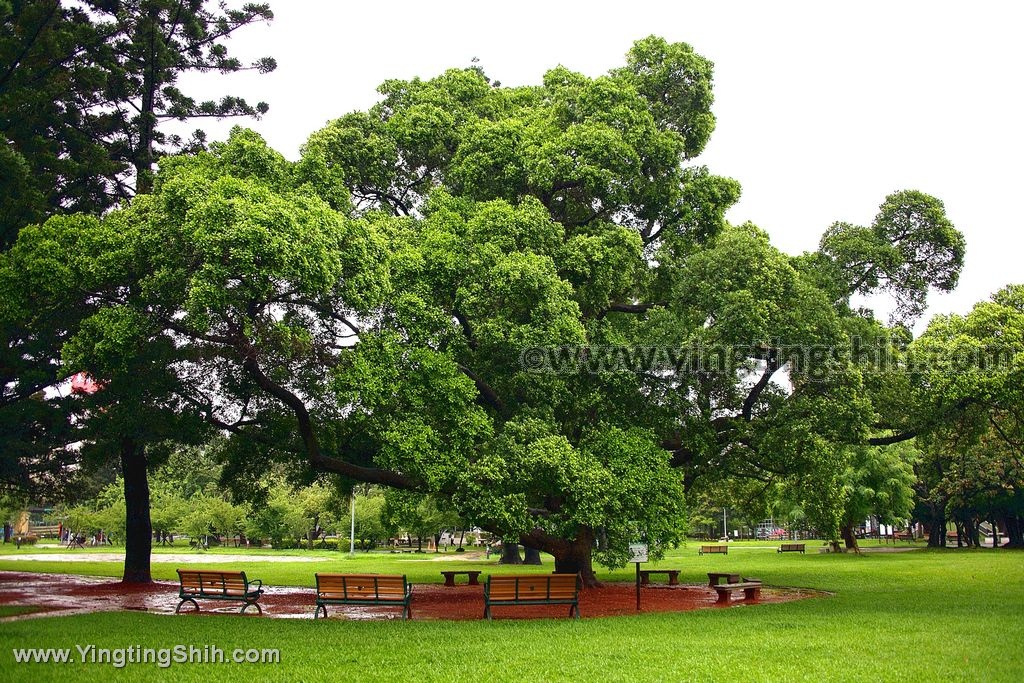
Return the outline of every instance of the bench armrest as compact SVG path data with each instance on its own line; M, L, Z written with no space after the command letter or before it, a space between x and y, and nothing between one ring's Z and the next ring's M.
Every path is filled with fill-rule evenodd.
M247 582L250 589L254 587L258 590L262 590L263 583L261 579L251 579Z

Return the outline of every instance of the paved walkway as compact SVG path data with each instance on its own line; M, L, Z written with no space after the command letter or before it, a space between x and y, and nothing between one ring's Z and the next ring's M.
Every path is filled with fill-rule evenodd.
M200 563L233 563L257 561L262 562L312 562L323 561L324 557L304 557L296 555L279 556L275 555L243 555L194 552L196 553L154 553L151 557L152 563L173 563L177 564ZM0 556L3 560L24 561L80 562L115 562L124 560L124 552L68 552L64 553L5 554Z

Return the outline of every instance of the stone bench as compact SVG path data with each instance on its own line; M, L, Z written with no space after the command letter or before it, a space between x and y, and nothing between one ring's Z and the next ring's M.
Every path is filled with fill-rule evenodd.
M745 600L749 602L756 601L760 598L761 582L742 582L740 583L727 583L714 586L714 590L718 593L718 598L717 603L725 605L730 604L731 594L736 591L743 590Z
M668 585L678 585L679 583L678 577L681 570L640 570L641 585L645 585L650 583L650 575L655 574L664 574L668 576Z

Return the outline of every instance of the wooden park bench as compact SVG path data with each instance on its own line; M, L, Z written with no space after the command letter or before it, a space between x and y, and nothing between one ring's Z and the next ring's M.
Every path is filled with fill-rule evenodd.
M177 569L180 582L179 596L181 599L176 609L177 614L184 602L192 602L196 612L200 611L196 599L244 602L239 612L244 613L249 606L255 606L261 615L263 611L257 601L263 592L262 581L258 579L249 580L244 571L185 570Z
M681 570L641 570L640 572L641 584L645 585L650 583L650 574L666 574L668 577L668 585L678 585L679 583L678 576Z
M470 570L466 571L442 571L441 573L445 578L444 586L455 587L455 575L468 575L468 585L480 585L478 579L481 571L477 570Z
M777 550L778 553L789 552L799 552L803 554L805 553L805 543L783 543Z
M744 597L746 601L758 601L760 597L761 582L749 581L736 583L732 582L713 586L718 594L717 604L729 605L731 594L735 591L740 590L744 590Z
M578 574L551 574L549 575L490 575L484 589L485 609L484 616L490 621L492 606L559 605L570 605L569 616L580 617L578 601Z
M699 551L699 555L702 555L706 553L713 554L717 553L724 554L728 554L728 545L702 545Z
M407 582L405 575L349 574L334 574L316 573L317 594L314 618L318 618L321 610L325 619L327 615L326 605L400 606L403 608L403 620L411 617L412 585Z

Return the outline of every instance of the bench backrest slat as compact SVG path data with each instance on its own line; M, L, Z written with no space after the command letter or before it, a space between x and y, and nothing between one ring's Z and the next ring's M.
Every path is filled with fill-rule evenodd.
M212 595L245 595L248 589L248 582L244 571L183 570L177 568L182 592Z
M328 574L316 573L317 593L322 597L338 599L364 599L397 598L404 597L408 590L408 584L404 575L346 574Z
M578 578L576 574L553 574L551 575L491 575L488 579L488 599L501 601L514 600L556 600L577 599L577 582Z

